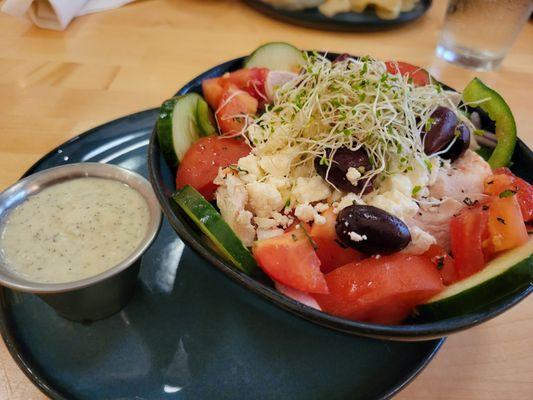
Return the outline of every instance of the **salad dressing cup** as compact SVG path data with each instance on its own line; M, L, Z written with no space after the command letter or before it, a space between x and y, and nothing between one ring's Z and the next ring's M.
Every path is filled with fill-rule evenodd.
M29 176L19 181L0 194L0 221L5 220L10 211L33 195L52 185L72 179L90 177L108 179L124 183L141 195L145 201L149 212L149 217L144 236L141 241L124 260L100 273L83 279L61 283L44 283L32 281L11 271L0 257L0 284L18 291L34 293L57 311L59 315L72 321L89 322L105 318L119 311L128 303L134 292L140 267L141 257L156 237L162 222L161 212L157 200L149 182L142 176L132 171L111 164L95 163L79 163L52 168Z

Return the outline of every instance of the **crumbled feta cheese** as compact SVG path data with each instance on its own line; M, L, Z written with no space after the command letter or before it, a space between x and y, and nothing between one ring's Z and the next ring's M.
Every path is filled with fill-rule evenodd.
M362 200L360 196L359 196L354 193L349 193L343 197L342 198L338 203L333 203L333 211L336 215L337 214L343 209L354 204L354 203L360 205L365 205L365 202Z
M312 205L308 204L299 204L295 209L294 213L297 218L302 221L306 222L313 221L314 219L314 215L315 211Z
M281 153L271 155L264 155L259 159L259 164L264 171L269 174L275 177L284 177L289 174L292 161L292 155Z
M257 229L257 240L269 239L270 238L282 235L285 231L282 229L277 228L275 229Z
M319 176L314 176L310 178L299 177L296 181L296 185L292 188L292 193L295 199L298 203L303 204L311 203L323 200L327 198L331 194L330 189L327 183Z
M380 208L402 219L414 216L417 212L419 208L416 202L415 202L409 197L397 190L394 190L372 196L367 200L367 204Z
M282 178L271 176L266 179L265 183L268 183L272 185L278 189L282 189L287 188L290 186L290 182L288 178Z
M406 247L401 251L404 253L417 255L425 253L431 245L436 243L436 239L432 235L413 224L407 224L411 235L411 240L407 247Z
M251 223L253 215L250 211L244 210L240 210L237 214L234 220L233 224L230 225L234 231L241 240L245 246L250 247L253 243L256 234L255 229Z
M284 215L278 212L274 212L271 216L278 224L278 226L285 228L287 227L294 222L294 219L286 215Z
M407 177L411 181L412 187L418 186L422 188L432 185L435 181L439 173L441 166L441 162L438 157L434 157L430 159L431 165L431 171L429 170L427 165L421 160L416 160L411 164L412 170L405 173Z
M358 182L358 180L361 176L361 174L357 169L353 167L349 167L347 172L346 174L346 178L352 185L356 186Z
M414 185L411 181L408 176L401 174L394 174L389 177L384 181L380 187L380 192L384 193L388 191L397 190L403 194L410 197L412 193Z
M252 182L254 183L247 184L246 187L248 193L249 199L248 205L250 210L257 216L262 217L269 217L274 211L278 211L282 209L284 205L284 202L280 193L273 185L259 182Z
M318 213L315 213L314 219L314 223L318 225L323 225L327 222L326 218Z
M224 175L221 170L215 181L219 186L216 192L216 200L222 216L241 240L247 246L251 246L255 237L255 227L250 223L253 216L251 212L244 209L248 200L248 194L244 182L236 176L232 174Z
M349 232L348 233L351 241L358 242L362 241L367 240L367 236L365 235L361 235L353 231Z
M266 230L274 228L278 226L278 222L275 219L271 218L259 217L253 217L253 222L257 225L258 229Z
M325 217L321 216L315 207L309 204L299 204L295 209L294 213L297 218L302 221L307 222L313 221L315 223L321 225L327 222L326 221Z
M252 182L256 181L260 178L262 174L259 166L257 156L250 154L246 156L239 159L237 165L241 171L238 173L241 179L246 182Z
M315 210L320 213L325 212L328 208L329 210L329 205L325 203L318 203L314 205Z
M226 168L219 168L217 175L213 181L213 183L214 183L219 186L226 185L226 181L225 180L229 173Z

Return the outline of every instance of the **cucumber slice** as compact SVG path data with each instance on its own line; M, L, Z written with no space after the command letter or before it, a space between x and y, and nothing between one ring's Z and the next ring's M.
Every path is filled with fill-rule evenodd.
M197 108L197 114L196 119L200 130L203 136L208 136L215 135L216 131L216 125L214 117L212 112L207 102L203 98L198 101Z
M256 269L257 265L255 260L251 253L244 245L227 223L223 219L219 212L198 192L192 187L187 185L171 197L177 205L182 208L185 212L192 220L211 241L224 257L231 262L239 269L245 273L250 274Z
M305 59L302 51L287 43L281 42L272 42L259 47L245 60L244 65L245 68L259 67L267 68L271 70L286 71L298 73L305 62Z
M175 97L164 102L161 107L157 124L157 132L159 143L165 158L171 165L176 166L182 158L191 145L202 136L213 135L216 131L209 118L210 109L204 99L196 93L188 93L186 95ZM199 113L198 111L199 107L203 110Z
M473 275L463 280L449 286L443 291L424 304L417 307L416 311L422 319L429 321L463 315L474 311L498 300L510 294L533 284L533 237L530 237L528 242L521 246L505 253L488 263L484 269Z

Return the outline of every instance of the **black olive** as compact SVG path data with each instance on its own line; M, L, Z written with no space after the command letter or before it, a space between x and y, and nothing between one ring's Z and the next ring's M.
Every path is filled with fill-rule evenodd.
M355 187L346 177L349 168L355 168L363 175L372 169L372 165L368 156L365 150L361 149L353 151L345 147L340 147L334 154L328 172L328 164L322 160L329 161L331 151L327 150L324 158L319 156L314 160L314 165L318 174L338 188L343 191L359 193L364 187L366 180L360 180ZM372 181L369 181L365 189L365 193L372 191Z
M453 162L463 155L465 151L469 148L470 142L470 130L463 124L461 124L456 127L455 135L458 137L450 149L444 153L440 155L442 158L447 159Z
M424 151L428 156L442 150L453 140L458 120L456 114L451 110L445 107L440 106L430 115L430 125L429 130L423 132L424 147Z
M365 205L353 205L343 209L338 214L335 228L338 238L345 244L361 252L368 254L390 254L401 250L407 246L411 240L411 236L408 228L402 220L379 208ZM363 239L358 241L353 239L354 234L360 235Z

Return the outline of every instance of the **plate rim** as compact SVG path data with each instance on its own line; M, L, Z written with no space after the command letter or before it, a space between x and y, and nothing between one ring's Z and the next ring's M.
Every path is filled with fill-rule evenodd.
M260 0L243 0L249 7L266 16L282 22L307 28L329 31L350 32L366 32L390 30L415 21L425 15L432 5L432 0L422 0L420 7L424 9L419 13L404 19L397 18L392 20L381 19L375 15L376 19L368 22L351 22L337 19L336 16L330 17L326 16L318 11L317 6L302 10L285 10L277 8ZM317 13L320 19L315 21L298 15L306 11ZM347 12L341 14L359 14L361 13Z
M9 353L19 368L41 392L54 399L65 400L67 399L56 389L49 385L46 379L42 378L30 356L24 356L25 352L21 347L17 340L13 330L8 327L12 324L8 320L6 311L7 307L6 295L8 291L15 292L17 291L0 285L0 334ZM58 153L61 148L91 135L106 126L116 124L126 120L134 116L139 116L153 112L157 115L158 108L151 108L123 116L96 126L76 135L48 151L28 168L17 180L22 179L34 173L39 166L48 159Z
M500 302L493 304L482 312L478 311L473 313L433 322L420 323L415 325L397 325L393 326L356 321L352 321L325 313L291 299L270 288L244 273L232 267L215 254L214 250L203 247L195 237L186 229L181 228L182 223L173 211L167 196L158 183L157 169L159 150L155 123L148 147L148 175L165 216L170 224L184 242L201 256L226 275L248 289L274 303L281 308L300 317L328 328L351 334L381 339L407 341L428 340L441 338L450 334L472 328L501 314L521 301L533 292L533 283ZM242 56L226 61L202 72L185 84L177 91L176 95L184 95L207 78L219 76L221 71L225 72L242 65L246 57ZM518 137L517 146L522 146L532 154L533 153L525 143ZM328 56L335 57L340 54L331 51Z
M52 399L66 400L72 397L56 384L52 384L50 379L45 378L46 374L36 365L36 361L24 347L24 343L19 339L9 315L10 303L7 297L9 293L16 293L16 291L6 287L0 286L0 335L10 355L18 367L41 392ZM400 380L391 385L391 388L381 393L374 399L379 400L388 399L400 392L407 386L425 369L445 343L446 337L431 341L434 343L431 348ZM58 150L65 146L84 138L104 128L131 118L153 113L157 116L158 108L152 108L130 114L101 124L71 138L44 154L41 158L31 165L19 179L23 178L33 173L45 161L56 154ZM148 138L153 134L149 133Z

